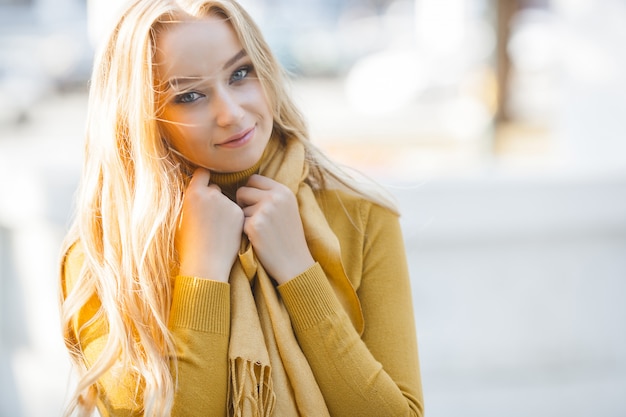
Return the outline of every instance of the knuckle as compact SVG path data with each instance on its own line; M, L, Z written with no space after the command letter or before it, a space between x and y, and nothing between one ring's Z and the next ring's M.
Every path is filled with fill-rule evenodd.
M252 223L248 220L247 219L244 223L243 228L244 233L247 235L250 240L254 240L255 232L255 230L251 224Z

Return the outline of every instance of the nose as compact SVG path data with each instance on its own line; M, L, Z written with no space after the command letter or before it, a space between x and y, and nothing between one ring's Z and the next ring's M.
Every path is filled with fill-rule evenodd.
M238 122L243 116L244 112L236 96L226 88L222 88L215 91L213 98L213 104L211 108L217 124L221 127L229 126Z

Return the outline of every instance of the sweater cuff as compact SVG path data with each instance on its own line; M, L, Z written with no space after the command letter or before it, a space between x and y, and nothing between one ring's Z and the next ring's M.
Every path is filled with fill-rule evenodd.
M176 327L226 335L229 331L230 321L230 284L195 277L183 276L177 276L175 280L169 325L170 329Z
M314 326L333 315L342 308L324 272L318 262L304 273L277 287L279 291L291 318L292 324L297 330L305 330Z

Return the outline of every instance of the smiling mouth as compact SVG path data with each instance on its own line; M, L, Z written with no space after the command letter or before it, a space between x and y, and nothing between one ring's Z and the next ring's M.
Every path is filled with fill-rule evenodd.
M217 145L220 147L233 148L241 146L249 142L253 137L255 132L256 126L254 126L244 131L230 137L223 142Z

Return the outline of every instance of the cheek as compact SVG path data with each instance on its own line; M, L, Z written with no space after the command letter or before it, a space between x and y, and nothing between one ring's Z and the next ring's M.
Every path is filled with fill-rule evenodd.
M180 141L184 139L186 141L193 141L195 138L204 136L209 127L207 124L207 119L204 114L200 114L196 111L194 112L168 112L164 114L164 120L162 123L169 135L173 141Z
M273 115L269 101L266 98L264 93L261 89L257 94L255 98L255 106L257 111L263 118L268 119L273 119Z
M263 104L266 113L273 117L274 113L273 109L275 108L275 100L271 99L272 91L273 91L271 87L268 87L270 93L269 97L266 91L259 82L258 88L259 92L258 93L260 97L259 99Z
M246 89L241 91L240 99L242 103L246 103L248 110L264 117L265 118L272 114L270 107L269 100L267 100L265 93L260 83L258 81L253 84L250 84Z
M182 149L187 148L191 149L204 144L205 140L208 136L205 129L201 126L179 126L175 127L175 131L172 137L172 142L178 147Z
M191 131L192 129L182 124L182 121L169 118L165 118L161 123L162 131L165 135L166 140L177 149L182 149L189 144L188 138L192 136Z

